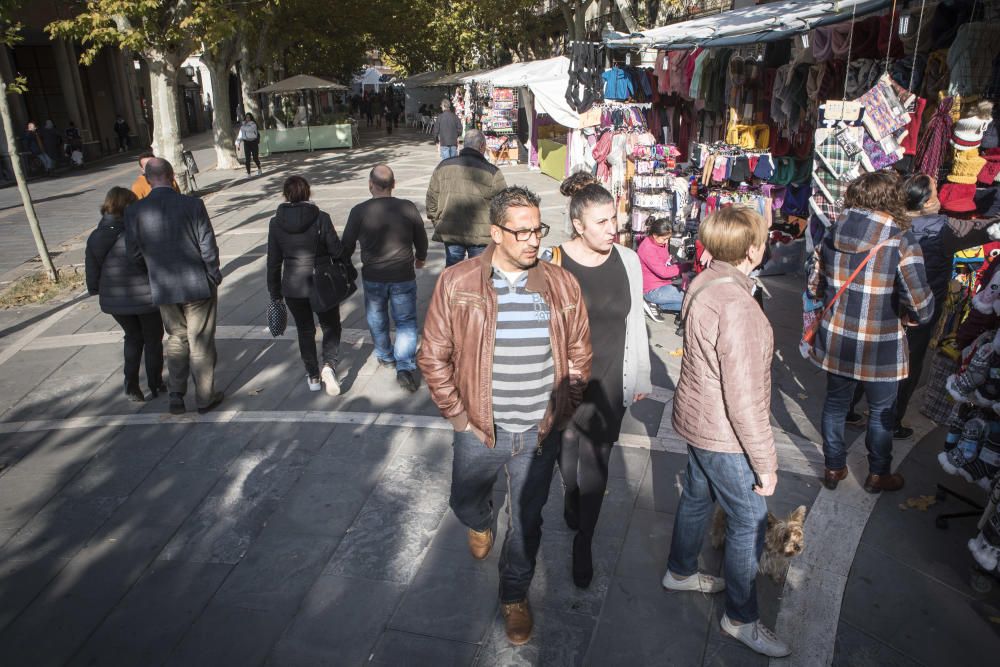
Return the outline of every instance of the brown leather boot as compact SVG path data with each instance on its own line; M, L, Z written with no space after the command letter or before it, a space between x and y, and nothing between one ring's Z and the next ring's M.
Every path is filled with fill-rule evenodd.
M488 529L484 531L476 531L470 528L468 531L468 539L470 551L473 557L478 560L484 560L489 554L493 544L493 537L492 530Z
M525 644L530 640L533 626L533 620L527 599L516 603L501 603L501 609L505 620L506 634L508 639L513 645L518 646Z
M897 491L904 487L904 478L899 474L889 474L881 475L869 474L866 479L864 485L864 490L870 493L875 494L885 491Z
M825 469L823 483L826 488L832 490L836 489L840 481L846 479L848 471L846 467L839 469Z

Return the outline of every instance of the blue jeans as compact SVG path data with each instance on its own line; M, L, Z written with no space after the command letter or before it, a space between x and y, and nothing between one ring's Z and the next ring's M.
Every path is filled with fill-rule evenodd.
M458 156L458 146L440 146L439 151L441 160Z
M649 291L644 294L644 299L649 302L656 304L662 310L672 312L679 312L682 306L684 295L682 291L672 285L665 285Z
M497 475L503 471L507 481L507 532L499 562L501 602L508 603L526 600L533 576L541 538L542 510L547 500L559 449L558 431L551 433L539 449L537 426L522 433L511 433L497 428L495 448L488 448L470 431L454 433L452 482L449 504L462 524L474 530L485 531L491 527L493 518L491 498Z
M689 458L684 485L675 520L668 564L669 571L682 578L698 572L698 558L703 546L705 529L717 500L727 519L724 559L726 614L731 620L741 623L751 623L759 619L756 591L756 580L760 558L764 547L767 524L767 508L765 498L752 491L756 477L744 454L712 452L688 445Z
M862 382L869 407L869 415L866 438L870 474L882 475L890 472L892 456L892 440L895 421L895 412L894 408L899 382ZM827 373L827 390L822 419L823 448L826 468L838 471L846 466L847 456L845 441L845 421L851 406L858 381L852 378Z
M470 259L481 255L486 250L486 245L464 245L449 243L445 243L446 263L446 267L456 264L462 261L466 258L466 253Z
M417 328L416 301L417 289L415 281L391 283L363 280L367 322L374 342L376 358L383 362L395 362L397 372L402 371L412 371L416 369L415 356L417 344ZM395 344L391 342L389 322L390 305L392 318L396 329Z

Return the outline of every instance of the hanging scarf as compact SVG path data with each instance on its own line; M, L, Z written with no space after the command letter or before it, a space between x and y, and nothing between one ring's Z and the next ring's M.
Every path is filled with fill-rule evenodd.
M920 173L936 178L948 149L952 130L953 121L951 111L954 99L946 96L940 103L923 134L918 147L915 162Z
M597 142L592 149L592 155L598 166L598 170L597 175L600 180L607 182L610 176L610 170L606 162L612 146L613 132L607 130L599 137Z

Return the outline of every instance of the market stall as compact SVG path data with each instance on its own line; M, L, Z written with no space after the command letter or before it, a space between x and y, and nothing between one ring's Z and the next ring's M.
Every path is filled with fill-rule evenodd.
M997 120L1000 92L1000 2L963 2L843 0L837 3L787 0L723 13L630 35L608 34L606 41L613 66L603 72L603 112L631 105L632 122L679 149L674 181L687 185L688 202L674 208L679 221L696 239L699 220L722 206L753 206L770 224L768 272L800 271L809 252L841 217L846 189L861 174L884 170L920 177L908 183L934 183L937 197L907 206L920 243L933 258L944 255L932 223L952 230L979 228L995 241L940 261L934 271L953 271L930 346L932 359L921 412L947 429L938 459L942 472L936 498L952 497L968 505L968 512L937 516L937 526L945 529L950 519L978 516L978 526L966 525L969 552L978 569L972 584L980 591L993 585L984 572L1000 577L1000 318L1000 171ZM630 149L600 123L590 156L584 143L581 166L613 171ZM643 178L638 168L630 180L633 218L646 202L646 185L659 186L659 180ZM956 490L950 474L979 486L982 491ZM654 51L652 68L633 66L643 51ZM804 314L819 312L826 304L803 298ZM898 414L894 435L907 430Z
M336 148L350 148L352 144L352 128L346 112L342 108L342 99L347 88L337 83L309 75L296 75L255 91L261 98L261 107L264 111L261 134L261 155L282 152Z

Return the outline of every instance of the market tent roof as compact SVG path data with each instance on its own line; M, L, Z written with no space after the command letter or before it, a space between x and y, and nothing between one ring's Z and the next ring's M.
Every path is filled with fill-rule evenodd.
M295 75L255 91L255 93L283 93L294 92L304 90L347 90L347 88L341 84L310 75Z
M604 42L612 48L635 48L680 49L698 46L734 46L779 40L823 26L842 22L884 9L891 4L890 0L786 0L738 9L669 25L630 35L612 32L606 34Z
M437 70L418 74L407 78L402 82L408 87L424 87L435 80L445 76L447 73L441 70Z
M445 75L439 79L424 85L446 86L459 85L471 81L479 80L480 76L492 70L481 69Z
M506 87L523 87L542 81L559 80L568 81L569 59L564 56L560 56L548 59L536 61L513 63L481 75L475 80L489 82L495 86Z

